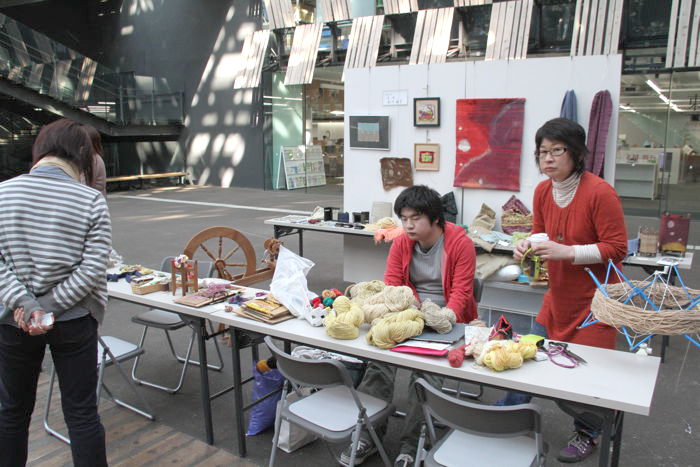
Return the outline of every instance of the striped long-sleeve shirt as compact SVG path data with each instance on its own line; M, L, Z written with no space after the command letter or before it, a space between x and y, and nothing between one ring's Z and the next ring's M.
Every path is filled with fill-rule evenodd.
M0 184L0 324L14 324L13 309L24 306L25 316L38 309L53 313L59 320L62 313L77 306L85 308L100 322L103 318L107 299L106 278L105 274L111 245L111 224L105 199L99 192L75 181L58 168L46 166L36 168L29 174L19 176Z

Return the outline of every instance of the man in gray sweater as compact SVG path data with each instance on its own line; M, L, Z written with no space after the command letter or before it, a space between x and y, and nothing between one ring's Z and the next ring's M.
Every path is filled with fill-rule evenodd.
M33 146L33 167L30 173L0 183L0 204L2 208L0 219L0 454L0 466L25 466L28 453L28 430L36 396L37 383L46 346L50 347L62 394L62 406L69 433L74 465L79 466L106 466L104 430L97 413L97 328L104 315L107 298L105 273L111 245L111 224L105 199L99 192L79 183L82 174L89 181L92 153L90 140L82 125L65 118L43 127Z

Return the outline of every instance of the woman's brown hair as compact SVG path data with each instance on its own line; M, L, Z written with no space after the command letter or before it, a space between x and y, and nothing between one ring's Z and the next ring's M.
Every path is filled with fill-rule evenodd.
M32 147L32 159L34 164L46 156L54 156L65 160L75 165L80 172L84 174L86 180L92 180L92 144L88 135L81 124L64 118L43 126Z

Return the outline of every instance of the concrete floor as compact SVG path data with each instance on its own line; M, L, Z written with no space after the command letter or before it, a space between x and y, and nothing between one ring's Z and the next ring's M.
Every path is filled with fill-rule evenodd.
M277 192L248 189L178 187L114 193L107 195L112 217L114 246L124 257L126 263L158 267L163 257L180 253L189 239L202 229L214 226L234 227L246 235L255 247L258 257L262 256L264 239L272 236L272 228L263 224L263 220L287 214L276 209L310 212L315 206L342 206L342 195L322 191L303 193ZM700 376L696 370L700 361L700 349L690 346L684 338L673 337L659 376L650 416L626 415L620 465L651 466L675 466L698 465L697 453L700 442L700 399L698 395ZM159 421L198 439L205 439L199 401L197 369L190 369L181 393L171 395L146 387L140 388L153 407ZM308 233L305 237L305 255L317 264L308 276L310 289L317 292L330 287L342 288L347 285L342 279L342 236ZM142 370L161 382L174 383L179 366L170 358L163 335L153 334L147 342ZM142 328L130 322L130 318L144 309L112 299L101 333L137 342ZM571 421L550 401L536 400L544 409L544 436L550 447L549 465L558 465L553 457L571 434ZM233 431L232 397L230 393L213 402L216 446L234 450ZM335 465L322 443L318 441L290 455L279 453L278 465L300 466ZM248 460L265 466L269 455L271 431L248 439ZM224 352L225 370L221 373L211 372L211 386L214 391L230 384L230 353ZM386 444L391 457L396 455L401 419L392 419ZM700 267L683 275L688 287L700 288ZM107 381L121 394L129 397L116 373L108 372ZM487 389L481 401L489 404L502 396L502 391ZM631 217L627 219L630 233L637 231L637 226L651 220ZM188 331L180 329L175 340L183 353ZM699 244L700 229L694 223L692 244ZM397 383L399 388L406 386L406 373L400 371ZM405 401L400 390L395 404L405 409ZM380 457L375 456L364 465L380 466ZM297 239L286 239L288 247L296 251ZM596 465L598 459L594 456L579 465ZM654 353L658 354L659 342L653 342ZM621 339L619 348L625 348Z

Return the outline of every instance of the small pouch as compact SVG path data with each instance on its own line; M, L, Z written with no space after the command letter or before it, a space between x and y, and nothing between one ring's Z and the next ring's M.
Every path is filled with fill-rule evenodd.
M508 340L512 339L513 335L512 326L502 314L496 323L495 323L489 336L489 340Z

